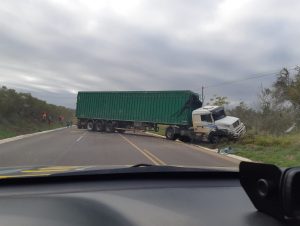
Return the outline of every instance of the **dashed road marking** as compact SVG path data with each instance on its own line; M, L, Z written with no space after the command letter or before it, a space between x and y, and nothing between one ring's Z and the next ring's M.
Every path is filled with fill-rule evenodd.
M85 136L87 132L84 133L84 134L79 137L76 141L77 142L78 142Z

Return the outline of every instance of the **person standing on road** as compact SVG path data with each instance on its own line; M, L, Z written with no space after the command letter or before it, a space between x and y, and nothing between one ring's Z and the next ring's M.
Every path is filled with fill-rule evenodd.
M45 122L46 122L47 117L47 113L45 112L43 112L42 115L42 121Z
M48 115L48 124L49 128L52 122L52 116L50 115Z

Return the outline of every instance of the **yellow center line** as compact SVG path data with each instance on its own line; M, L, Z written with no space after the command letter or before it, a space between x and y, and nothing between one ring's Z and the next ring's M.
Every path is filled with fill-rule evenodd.
M37 170L25 170L21 172L25 173L29 173L44 172L50 172L48 173L53 172L64 172L69 170L49 170L43 169L39 169Z
M82 166L55 166L51 167L42 167L38 169L43 169L56 170L60 170L64 169L62 170L75 169L80 167Z
M0 179L14 178L27 177L42 176L48 176L51 174L22 174L20 175L9 175L5 176L7 175L0 176Z
M52 167L45 167L34 169L23 170L22 172L24 173L28 173L45 172L62 172L76 169L79 167L75 166L56 166Z
M144 148L144 152L145 152L153 158L159 163L162 165L167 165L167 164L152 153L149 151L145 149Z
M133 147L137 150L142 154L153 163L156 165L159 165L159 162L158 162L152 157L144 151L141 149L131 141L127 138L120 134L119 134L121 137Z

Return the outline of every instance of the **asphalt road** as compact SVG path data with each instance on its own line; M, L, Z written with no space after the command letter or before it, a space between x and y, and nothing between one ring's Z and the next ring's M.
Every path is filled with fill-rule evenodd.
M0 144L0 167L13 166L62 166L105 165L131 165L141 163L160 165L201 166L232 167L236 167L240 161L208 151L190 144L171 141L147 135L125 133L123 134L115 133L107 134L109 133L90 132L83 130L79 130L73 127L51 132L6 143Z

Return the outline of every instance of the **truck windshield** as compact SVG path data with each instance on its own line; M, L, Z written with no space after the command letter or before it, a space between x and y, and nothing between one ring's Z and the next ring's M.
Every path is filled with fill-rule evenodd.
M211 114L207 114L205 115L201 115L201 121L206 122L212 122Z
M226 116L225 112L223 108L219 108L212 111L213 120L214 118L215 122L217 120L223 119L222 118L226 117Z

